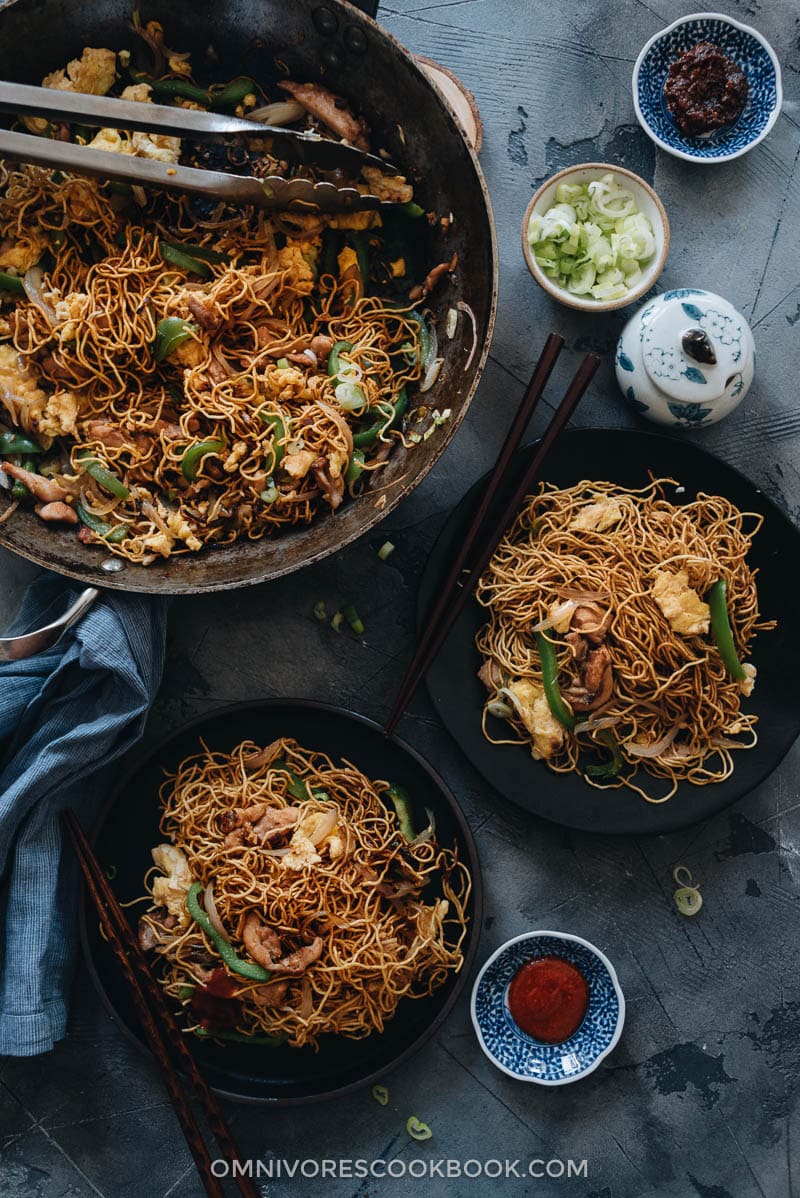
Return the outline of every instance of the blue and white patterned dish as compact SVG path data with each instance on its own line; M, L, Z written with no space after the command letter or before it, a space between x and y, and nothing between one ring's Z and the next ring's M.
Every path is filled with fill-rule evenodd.
M551 1086L566 1084L580 1079L592 1072L617 1044L624 1024L625 1002L614 968L602 952L581 937L553 931L533 931L509 940L490 957L481 970L474 984L471 1003L471 1016L482 1050L501 1071L518 1080ZM589 983L589 1007L580 1028L567 1040L558 1044L543 1043L522 1031L512 1018L507 1005L508 988L513 977L522 966L544 956L560 957L577 967Z
M649 40L640 53L634 66L632 83L634 104L638 121L654 142L670 154L689 161L718 163L739 157L765 138L775 123L782 104L781 72L777 57L768 42L754 29L720 13L699 13L680 18ZM749 90L744 109L735 123L706 136L692 138L682 135L667 108L662 92L670 64L682 53L701 41L707 41L716 45L745 72Z

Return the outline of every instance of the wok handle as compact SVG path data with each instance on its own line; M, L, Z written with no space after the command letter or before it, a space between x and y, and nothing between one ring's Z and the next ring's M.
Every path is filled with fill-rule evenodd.
M0 661L20 660L34 655L56 644L68 629L77 622L94 602L99 593L97 588L89 587L84 589L72 605L56 620L43 627L22 635L10 638L0 638Z

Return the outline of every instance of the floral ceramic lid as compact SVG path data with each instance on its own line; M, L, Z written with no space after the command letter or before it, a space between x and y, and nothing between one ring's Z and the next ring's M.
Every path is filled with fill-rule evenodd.
M707 402L722 396L734 375L740 374L746 323L729 302L721 297L706 293L706 301L694 302L689 298L674 300L660 304L648 319L643 319L642 353L645 369L654 385L671 398L688 402Z

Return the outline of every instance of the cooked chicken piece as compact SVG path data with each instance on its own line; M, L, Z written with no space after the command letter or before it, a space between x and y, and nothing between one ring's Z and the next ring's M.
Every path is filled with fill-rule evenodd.
M167 356L169 360L187 368L192 368L206 361L208 354L207 346L202 342L194 339L187 339L178 346Z
M610 698L613 691L613 673L609 651L604 644L589 651L583 666L580 685L565 690L564 696L576 711L585 712L597 709Z
M578 632L570 632L565 635L564 640L569 647L574 660L580 663L585 660L588 652L588 640Z
M502 683L502 672L499 665L495 659L491 658L485 661L478 672L478 678L488 690L493 691L497 689Z
M332 338L323 334L318 334L311 339L310 348L320 365L327 361L334 344Z
M121 448L132 443L133 438L128 438L124 432L117 425L101 420L88 421L86 427L86 434L88 439L99 442L109 448Z
M243 997L265 1009L280 1006L284 1001L289 985L289 981L279 981L268 984L256 986L249 990Z
M79 522L77 514L74 509L66 503L60 501L56 501L40 505L36 505L35 510L37 515L46 522L76 524Z
M182 926L188 922L189 918L186 908L186 896L192 884L192 878L187 858L181 850L169 843L164 843L152 848L151 853L154 864L162 872L153 879L151 890L154 902L165 907L178 921Z
M164 907L156 911L148 913L147 917L142 917L139 922L138 933L139 944L143 951L150 951L161 943L167 942L173 939L172 931L178 924L177 917L167 912Z
M233 809L223 813L219 820L220 830L227 834L224 842L226 847L237 847L243 844L265 844L294 828L300 817L300 809L293 807L279 808L270 806L265 803L260 803L244 809Z
M180 157L181 142L178 138L158 133L137 131L127 134L111 128L101 128L87 145L91 148L176 165Z
M337 254L337 262L339 278L348 291L353 293L351 298L360 298L364 290L364 285L356 251L350 246L346 246Z
M248 454L248 446L246 442L240 441L234 444L230 453L223 463L223 470L227 473L232 473L238 471L240 462Z
M244 758L244 763L248 768L255 769L272 763L278 755L282 747L280 740L275 740L263 749Z
M2 464L2 470L8 475L25 485L34 497L40 500L45 504L57 503L66 500L68 493L60 484L53 479L31 472L20 466L7 462Z
M703 634L708 632L710 624L710 608L689 585L688 571L684 568L674 573L659 568L653 575L652 597L676 633L687 636Z
M323 946L323 940L318 936L310 943L290 953L281 960L281 942L276 932L264 922L257 912L251 911L245 919L242 935L243 942L250 956L259 964L272 971L299 974L320 957Z
M564 740L564 729L551 713L543 688L532 680L520 679L510 683L507 689L511 696L514 708L533 739L532 754L535 759L550 759L561 747Z
M111 90L116 78L116 54L111 49L86 47L80 58L69 62L66 68L47 75L42 82L43 87L94 95L105 95Z
M612 610L602 608L599 604L592 602L579 604L572 614L570 622L570 629L579 633L591 643L598 646L605 638L609 630L612 618Z
M344 497L345 487L339 455L333 453L327 460L323 457L317 458L312 465L313 472L324 498L334 511L341 505Z
M186 297L187 306L197 324L205 330L211 333L217 332L223 323L223 316L211 302L197 294L188 293Z
M122 90L121 99L133 102L152 103L152 90L151 86L145 83L132 84Z
M282 81L277 85L288 93L311 114L339 136L364 150L368 150L367 134L368 130L364 121L354 116L344 99L317 83L300 84L292 81Z
M620 502L614 497L581 507L568 526L571 531L604 531L618 523L623 514Z

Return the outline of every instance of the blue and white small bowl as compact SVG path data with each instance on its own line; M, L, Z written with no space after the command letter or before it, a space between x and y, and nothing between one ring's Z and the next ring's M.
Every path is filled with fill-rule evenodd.
M620 1038L625 1018L625 1001L613 965L600 950L579 936L553 931L535 931L520 935L506 942L486 961L474 984L471 1003L471 1016L481 1048L494 1065L513 1079L548 1086L561 1085L576 1081L590 1074L613 1049ZM508 1008L508 991L511 980L522 966L545 955L559 957L574 965L583 975L589 984L589 1003L585 1017L576 1032L566 1041L556 1044L543 1043L521 1030L512 1018Z
M775 52L763 36L755 29L719 12L693 14L677 20L649 40L640 53L634 66L632 82L633 98L637 119L651 139L665 151L687 161L709 163L725 162L741 156L763 140L775 124L782 105L781 71ZM744 71L748 84L748 99L736 123L703 136L692 138L682 135L666 106L663 91L669 67L678 56L702 40L716 45Z

